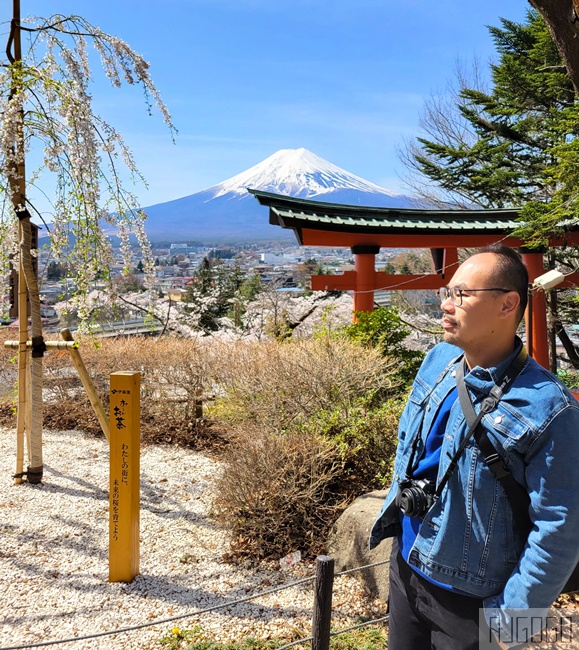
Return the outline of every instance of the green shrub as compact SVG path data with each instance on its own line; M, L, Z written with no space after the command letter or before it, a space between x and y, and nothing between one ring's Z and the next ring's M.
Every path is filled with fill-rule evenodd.
M572 391L579 391L579 373L574 369L559 369L557 373L557 377Z
M377 396L385 394L392 389L391 371L393 364L377 350L369 349L358 343L341 337L327 337L316 339L280 342L276 341L239 342L220 346L214 350L215 379L221 389L221 396L213 414L218 413L230 422L249 424L277 434L293 429L321 411L338 411L345 413L359 405L361 399L370 400Z
M382 351L348 339L342 335L295 341L242 342L219 349L218 380L223 392L211 414L235 428L236 438L224 455L225 466L214 507L216 515L233 530L232 552L235 557L280 557L296 549L312 556L323 550L328 529L351 499L369 490L382 486L390 477L401 403L386 398L394 389L391 379L393 363Z
M424 352L410 349L403 343L411 331L402 321L397 310L393 308L378 307L373 312L356 312L357 321L344 328L346 335L351 339L378 350L395 364L393 378L399 382L402 391L411 384L424 357Z
M366 491L383 488L391 479L394 455L396 450L398 422L404 405L403 399L386 401L378 407L368 408L361 406L350 410L347 414L338 410L318 412L303 428L315 435L321 436L332 442L339 454L341 469L337 490L349 498L355 497Z

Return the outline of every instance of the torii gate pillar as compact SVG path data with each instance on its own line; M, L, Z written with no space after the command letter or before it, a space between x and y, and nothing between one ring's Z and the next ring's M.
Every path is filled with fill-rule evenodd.
M375 258L381 247L374 245L356 245L351 247L351 251L355 258L355 270L356 276L354 294L354 312L372 312L374 308L375 272Z
M549 369L550 365L549 359L545 293L541 290L535 292L531 288L531 293L525 315L527 338L527 346L529 354L542 366ZM527 252L523 249L522 257L529 274L529 281L531 285L535 279L544 273L543 254L539 252Z

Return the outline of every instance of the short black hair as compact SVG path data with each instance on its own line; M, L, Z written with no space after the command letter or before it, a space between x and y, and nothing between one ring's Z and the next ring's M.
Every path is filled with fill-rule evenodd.
M527 269L520 254L515 250L501 244L492 244L477 250L476 254L487 253L491 253L497 256L498 262L495 268L491 281L494 286L497 286L517 292L520 298L519 321L523 316L527 305L529 278Z

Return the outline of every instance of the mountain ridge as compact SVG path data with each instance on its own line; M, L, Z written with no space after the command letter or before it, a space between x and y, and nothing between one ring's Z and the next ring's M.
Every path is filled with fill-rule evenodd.
M148 217L145 227L150 241L182 241L190 239L207 242L276 241L292 239L294 233L269 224L267 211L247 191L248 187L299 198L354 205L367 205L375 207L410 207L414 200L410 197L394 193L338 167L304 148L279 150L256 165L222 182L199 192L170 201L143 208Z

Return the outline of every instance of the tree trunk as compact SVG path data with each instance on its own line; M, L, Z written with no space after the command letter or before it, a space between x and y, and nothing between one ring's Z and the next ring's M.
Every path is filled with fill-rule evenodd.
M548 26L554 41L565 63L576 93L579 98L579 0L529 0L530 4L538 10Z
M556 320L555 325L557 330L557 334L568 356L569 361L574 368L579 368L579 355L576 347L570 339L567 333L564 328L563 324L560 320Z
M23 301L19 301L20 338L19 343L19 393L17 421L17 470L15 478L18 483L22 479L21 454L23 431L27 422L27 433L29 437L29 453L30 465L27 470L28 482L39 483L42 478L43 463L42 452L42 419L43 415L42 386L42 370L43 342L38 284L32 258L32 231L29 213L26 208L26 185L24 127L24 110L19 109L19 123L13 145L15 163L10 178L10 193L14 210L20 221L19 226L20 243L19 250L19 279L20 287L25 282L31 306L32 352L30 359L27 350L28 315ZM10 62L16 69L22 60L20 20L20 0L13 0L13 16L9 41L13 46L13 55L9 54ZM12 78L10 93L11 100L17 97L20 90L18 76ZM26 368L29 364L31 369L30 378L30 399L23 397L27 390L26 381Z

